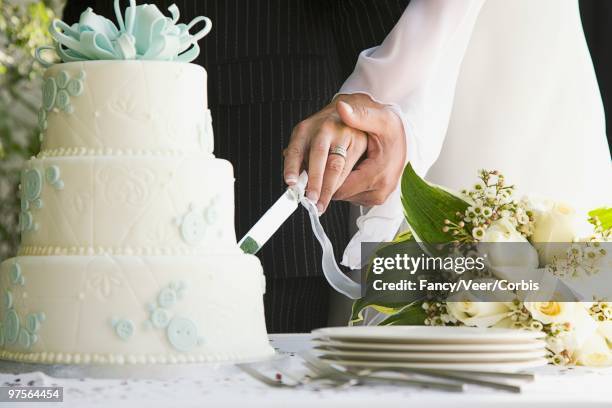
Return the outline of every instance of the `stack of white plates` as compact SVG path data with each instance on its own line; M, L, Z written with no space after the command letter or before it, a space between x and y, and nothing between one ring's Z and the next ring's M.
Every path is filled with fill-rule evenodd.
M326 328L313 331L315 348L323 360L347 367L432 369L470 371L517 371L547 364L543 333L539 332L505 329L484 329L469 327L392 326L359 326Z

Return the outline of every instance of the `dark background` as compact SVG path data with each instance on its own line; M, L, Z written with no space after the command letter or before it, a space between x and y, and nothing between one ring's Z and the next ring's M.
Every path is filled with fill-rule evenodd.
M601 93L606 114L606 131L608 139L608 143L612 152L612 0L580 0L580 8L583 25L585 33L593 61Z

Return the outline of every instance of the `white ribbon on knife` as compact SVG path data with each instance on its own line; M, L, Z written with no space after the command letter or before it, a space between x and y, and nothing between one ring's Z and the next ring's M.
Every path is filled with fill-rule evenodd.
M306 209L309 215L313 232L322 248L322 268L325 276L330 285L338 292L352 299L357 299L361 297L361 285L354 281L341 271L336 262L332 245L320 222L316 204L305 197L305 189L308 179L307 173L303 171L295 185L290 187L286 191L260 219L239 242L240 247L246 252L255 254L265 243L295 211L299 203Z

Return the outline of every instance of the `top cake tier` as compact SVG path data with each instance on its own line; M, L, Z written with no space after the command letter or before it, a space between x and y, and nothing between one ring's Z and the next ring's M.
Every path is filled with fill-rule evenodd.
M140 154L172 155L179 154L213 154L213 135L210 113L207 108L206 71L198 65L178 62L129 60L131 61L88 61L57 64L46 70L43 88L43 102L39 118L42 140L41 156Z

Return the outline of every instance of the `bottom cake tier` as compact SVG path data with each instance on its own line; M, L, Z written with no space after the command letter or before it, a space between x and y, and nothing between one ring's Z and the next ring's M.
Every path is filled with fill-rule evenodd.
M237 254L233 256L114 256L108 255L86 256L24 256L7 260L0 265L0 359L49 364L150 364L240 361L264 359L275 354L267 339L263 307L264 277L259 260L251 255Z

